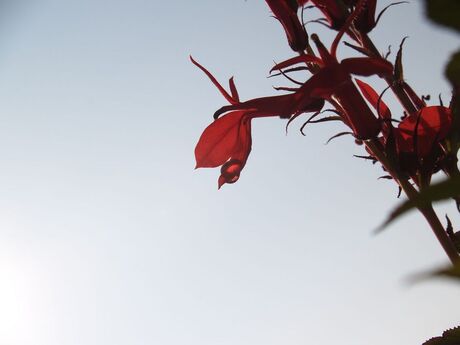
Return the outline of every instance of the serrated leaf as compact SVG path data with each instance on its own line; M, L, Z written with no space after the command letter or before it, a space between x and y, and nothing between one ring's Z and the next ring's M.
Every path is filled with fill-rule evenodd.
M442 336L433 338L422 344L425 345L459 345L460 343L460 326L455 328L444 331Z
M415 208L424 207L429 206L433 202L451 198L460 195L460 177L457 176L443 181L428 187L419 193L414 199L405 201L392 211L390 215L384 223L377 230L381 230L396 219L407 212Z
M456 0L426 0L426 7L427 15L430 19L438 24L443 25L456 30L460 31L460 1Z

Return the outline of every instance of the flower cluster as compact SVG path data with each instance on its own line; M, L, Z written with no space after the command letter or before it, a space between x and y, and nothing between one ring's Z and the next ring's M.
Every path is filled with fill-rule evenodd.
M276 117L291 120L305 113L312 113L311 119L321 114L325 104L331 105L337 114L334 119L342 121L358 143L365 143L370 159L380 162L394 180L411 179L418 186L428 183L432 174L442 169L448 174L453 165L447 162L456 158L456 152L450 152L448 142L453 120L450 108L442 105L427 105L425 97L419 97L404 79L402 71L402 44L393 64L379 53L368 36L369 32L375 28L382 14L389 6L376 15L377 0L266 0L267 5L283 27L290 47L297 55L272 67L270 73L282 75L293 81L289 73L301 70L307 71L312 75L294 88L280 88L285 94L241 101L233 79L229 79L229 92L216 80L210 72L192 58L192 62L208 76L229 104L222 107L215 112L213 122L204 130L195 149L196 167L222 167L217 186L236 182L247 161L252 146L251 131L251 119L259 117ZM303 22L304 10L316 7L324 17L314 20L337 32L333 43L327 48L316 34L308 35ZM405 110L395 118L379 93L370 85L353 76L367 77L376 75L386 81ZM337 47L345 35L354 43L346 43L362 55L341 60L337 55Z

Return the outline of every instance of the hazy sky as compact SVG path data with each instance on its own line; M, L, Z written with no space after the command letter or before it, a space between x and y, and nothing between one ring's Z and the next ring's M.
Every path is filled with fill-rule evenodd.
M444 253L420 215L413 212L376 237L371 234L396 203L397 187L390 181L376 179L383 174L381 168L351 156L364 153L348 136L324 145L328 138L342 129L339 125L318 125L307 128L305 137L299 134L300 118L285 136L285 122L279 119L256 119L253 124L253 151L238 183L217 190L218 169L194 170L193 149L203 129L211 122L213 112L227 102L188 58L190 53L224 83L233 74L242 99L274 94L272 87L286 81L265 78L273 63L292 56L281 28L262 0L174 1L138 0L19 0L3 10L0 22L0 345L263 345L330 345L416 345L460 322L460 286L438 279L408 287L407 279L413 274L447 263ZM382 52L391 44L394 53L402 37L407 36L404 55L406 78L420 94L430 93L435 103L439 92L448 102L449 88L442 75L443 65L460 43L454 34L426 23L420 1L412 0L410 4L390 9L372 35ZM308 29L330 39L320 26L311 23ZM342 46L338 53L343 57L353 52ZM452 219L458 228L458 216L452 211ZM395 105L389 93L387 102Z

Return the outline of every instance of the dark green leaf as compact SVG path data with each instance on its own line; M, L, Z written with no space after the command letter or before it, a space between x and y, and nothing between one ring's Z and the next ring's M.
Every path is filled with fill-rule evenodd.
M460 31L460 0L426 0L426 7L427 15L430 19L438 24L446 26Z
M432 273L432 276L441 276L453 278L460 280L460 264L458 265L449 267L449 268L439 270Z
M460 282L460 262L455 265L450 265L447 267L428 272L419 273L414 275L409 279L409 283L415 283L428 280L429 279L442 277L443 278L449 278L454 279L458 282Z
M408 200L399 205L390 215L383 225L376 230L380 231L381 230L397 218L414 208L424 207L429 206L433 202L455 197L460 195L460 177L457 176L443 181L428 187L421 192L417 197L412 200Z
M450 107L453 115L453 119L452 128L448 137L447 138L447 143L448 153L453 157L457 157L457 152L460 147L460 51L458 51L454 54L453 54L447 66L446 67L445 74L447 78L452 84L452 98L450 103Z
M450 329L443 332L442 336L433 338L423 344L424 345L459 345L460 343L460 327L455 327L457 328Z
M460 85L460 51L456 51L458 52L454 53L449 62L446 68L445 74L449 81L453 84ZM458 20L460 21L460 16Z

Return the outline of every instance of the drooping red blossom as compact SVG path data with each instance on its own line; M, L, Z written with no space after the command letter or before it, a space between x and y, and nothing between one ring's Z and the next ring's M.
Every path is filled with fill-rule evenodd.
M308 45L308 36L303 25L298 18L297 13L298 5L295 0L266 0L266 2L275 16L281 23L285 31L291 49L297 52L303 52Z
M298 92L277 96L263 97L241 102L232 78L230 81L231 95L226 91L208 70L191 58L192 62L206 74L231 105L222 107L215 114L215 120L203 132L195 148L196 168L221 166L221 174L218 181L219 188L226 183L233 183L238 180L241 172L245 165L250 153L252 145L251 130L251 120L258 117L275 117L288 118L307 111L320 111L325 101L310 98Z
M241 171L245 165L250 152L252 143L251 132L251 118L247 116L246 111L236 111L220 118L209 125L203 132L199 140L195 149L196 168L207 167L213 168L221 166L221 174L218 180L218 185L219 189L224 183L235 183L239 178Z
M311 98L323 99L332 102L333 104L338 103L341 108L343 121L352 129L355 136L359 139L366 139L375 138L381 130L381 122L372 112L352 81L351 75L369 76L376 75L383 77L391 74L393 70L392 64L381 58L372 58L368 57L358 58L351 58L345 59L340 62L336 58L335 53L337 42L339 35L334 42L330 53L324 46L316 35L311 36L316 45L320 54L320 58L307 54L287 60L274 66L272 70L280 70L301 62L308 63L315 63L320 70L299 88L299 93L307 95Z

